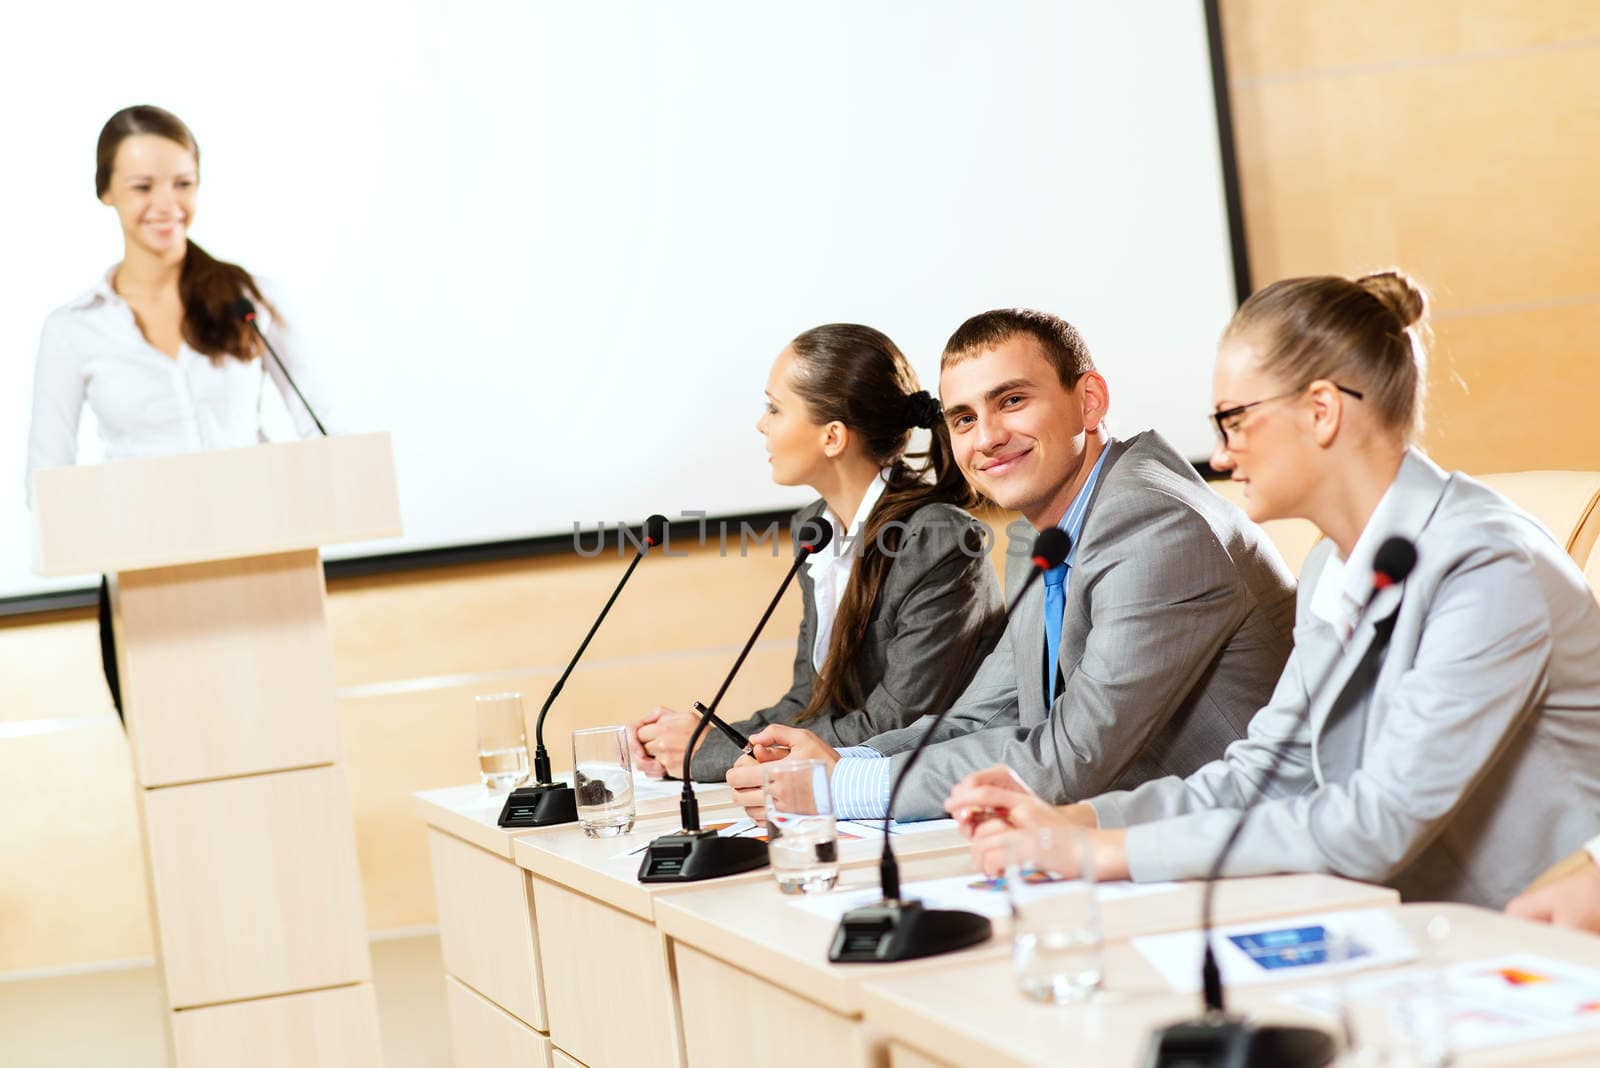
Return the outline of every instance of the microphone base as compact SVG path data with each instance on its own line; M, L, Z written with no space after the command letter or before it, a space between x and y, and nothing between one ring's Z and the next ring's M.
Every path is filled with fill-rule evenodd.
M721 837L711 830L687 830L657 837L648 847L637 875L641 883L675 883L699 881L755 870L766 866L769 862L767 844L754 838Z
M886 900L875 905L850 910L842 918L829 951L829 960L838 963L865 963L909 960L949 953L988 941L992 934L992 924L987 917L966 911L926 909L919 900Z
M512 790L503 807L497 821L499 827L533 827L552 826L576 822L576 794L572 787L555 782L542 782Z
M1144 1063L1145 1068L1322 1068L1334 1061L1338 1046L1332 1036L1320 1030L1302 1027L1249 1025L1235 1018L1215 1014L1200 1019L1171 1025L1155 1032Z

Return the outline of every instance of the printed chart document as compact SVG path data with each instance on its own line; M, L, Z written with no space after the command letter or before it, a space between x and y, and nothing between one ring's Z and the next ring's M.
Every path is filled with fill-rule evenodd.
M1516 954L1447 966L1440 974L1419 968L1406 968L1380 975L1359 977L1340 986L1327 983L1278 995L1284 1003L1338 1020L1345 1005L1377 1002L1396 1012L1407 1012L1408 1003L1419 997L1437 999L1437 1009L1427 1017L1447 1020L1449 1045L1457 1052L1594 1030L1600 1033L1600 971L1530 954Z
M927 907L971 911L996 919L1008 918L1012 913L1004 878L987 878L975 873L903 883L902 897L920 899ZM835 920L851 909L875 903L883 898L878 887L794 898L789 902L792 906ZM1119 881L1094 884L1100 901L1170 892L1179 888L1177 883L1137 883ZM1064 893L1081 892L1082 884L1073 879L1056 879L1044 873L1030 873L1026 876L1036 889L1054 884Z
M1230 988L1337 974L1414 961L1418 953L1400 922L1383 910L1368 909L1299 916L1214 928L1212 938L1223 983ZM1133 938L1133 944L1177 992L1198 991L1204 945L1198 929Z

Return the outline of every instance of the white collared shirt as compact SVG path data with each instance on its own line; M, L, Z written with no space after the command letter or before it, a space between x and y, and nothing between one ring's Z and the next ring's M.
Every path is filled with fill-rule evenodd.
M1372 589L1372 564L1378 548L1393 531L1389 515L1395 507L1394 484L1390 484L1360 534L1348 561L1341 558L1336 549L1329 556L1319 576L1309 607L1312 614L1330 624L1343 644L1348 645L1357 618Z
M215 361L182 344L175 359L154 348L142 335L129 304L112 289L115 265L91 289L52 313L44 324L36 364L26 478L30 502L33 471L76 463L79 423L85 403L93 410L107 461L252 445L266 440L260 425L264 372L272 377L302 437L316 433L314 423L276 366L266 356L246 361L229 356ZM319 415L326 415L286 332L262 306L257 314L262 329Z
M848 585L854 560L860 549L859 540L866 521L886 487L890 471L886 467L869 485L855 513L848 522L842 520L825 506L823 517L833 524L833 538L823 551L812 555L806 561L807 572L813 584L817 626L816 637L812 652L813 666L820 673L824 664L837 611Z

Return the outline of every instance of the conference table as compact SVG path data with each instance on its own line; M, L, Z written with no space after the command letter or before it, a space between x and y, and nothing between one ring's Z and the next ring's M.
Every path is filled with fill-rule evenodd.
M949 992L939 1011L961 1016L961 1000L983 997L1023 1003L1011 975L1008 923L995 920L995 937L971 949L943 956L892 964L832 964L826 958L837 920L814 907L802 907L761 884L707 887L661 900L656 907L656 925L671 942L688 1063L695 1067L749 1065L751 1041L762 1044L758 1063L777 1066L882 1064L885 1046L880 1027L862 1025L869 992L878 983L913 977ZM1398 901L1394 891L1320 874L1228 880L1219 885L1214 909L1219 924L1346 908L1387 907ZM1158 894L1104 900L1101 905L1102 928L1109 944L1125 943L1131 936L1191 928L1200 910L1200 885L1184 882ZM902 884L973 873L972 862L964 848L959 853L908 858L902 866ZM876 868L844 872L834 894L870 891L878 885ZM737 1021L761 1021L754 1036ZM951 1064L987 1064L983 1058L967 1057Z
M758 1064L881 1065L891 1047L865 1014L873 985L923 975L954 990L967 988L968 976L998 969L1005 982L991 984L990 994L1013 998L1003 923L996 938L958 954L892 965L834 965L826 957L836 920L779 892L767 868L703 883L640 885L638 849L678 826L675 800L666 791L640 801L640 817L630 835L591 840L576 826L506 830L493 825L504 797L475 786L419 792L414 807L429 827L455 1063L603 1068L627 1065L748 1065L759 1040ZM1226 881L1217 891L1217 921L1227 923L1313 911L1395 904L1393 891L1326 876L1304 875ZM1110 941L1190 926L1199 909L1199 886L1184 883L1161 895L1106 902L1101 913ZM952 827L896 835L905 882L971 873L966 847ZM841 881L831 898L875 887L880 839L866 833L840 843ZM699 794L706 824L737 820L725 787L705 786Z
M995 954L972 962L954 983L948 971L924 969L877 977L863 987L864 1023L887 1043L891 1068L941 1068L980 1064L997 1068L1041 1068L1046 1065L1141 1066L1152 1029L1196 1015L1199 995L1174 992L1130 941L1109 941L1105 957L1105 989L1099 997L1080 1005L1048 1006L1027 1001L1016 992L1008 960ZM1387 907L1417 945L1434 945L1435 961L1442 966L1527 953L1584 968L1600 969L1600 937L1525 922L1472 906L1428 903ZM1585 1030L1492 1047L1457 1049L1452 1065L1457 1068L1600 1064L1600 1026ZM1288 1005L1281 998L1299 988L1329 983L1325 978L1231 990L1228 1009L1265 1022L1313 1026L1337 1032L1335 1020ZM1440 916L1449 922L1449 936L1432 943L1425 929ZM1376 973L1360 972L1346 980L1355 984Z
M1200 907L1201 885L1181 882L1145 893L1103 896L1104 991L1088 1003L1050 1007L1023 999L1012 976L1007 921L997 918L991 940L955 954L894 964L831 964L826 957L840 911L876 887L880 838L854 824L840 844L840 883L829 895L781 895L768 868L701 883L639 884L640 851L656 836L679 829L675 787L657 784L643 792L637 824L629 835L591 840L576 826L504 830L493 824L503 798L474 785L416 794L432 850L455 1064L507 1068L620 1068L625 1065L724 1066L805 1066L1138 1065L1153 1029L1195 1015L1199 995L1176 991L1139 950L1136 937L1193 929ZM1348 910L1389 915L1421 946L1430 920L1448 919L1451 933L1437 948L1440 966L1520 953L1600 973L1600 938L1544 927L1461 905L1400 905L1393 890L1325 875L1305 874L1223 880L1217 887L1215 909L1218 926ZM1465 1068L1600 1063L1600 1027L1462 1051L1455 1062ZM965 845L950 825L906 829L895 838L904 884L973 875ZM1312 978L1230 990L1229 1008L1259 1019L1335 1027L1335 1021L1282 1001L1284 993L1329 980ZM724 786L699 788L705 825L741 819Z
M592 840L575 824L546 828L499 828L495 822L506 795L474 785L423 791L413 795L414 810L428 828L454 1055L457 1065L580 1065L586 1068L642 1064L684 1064L675 979L669 945L654 925L659 900L711 886L751 885L781 901L768 868L707 882L645 885L636 880L642 850L654 837L678 830L678 785L638 781L638 818L631 834ZM965 857L965 845L952 828L905 834L897 839L901 855ZM703 825L731 823L743 817L726 785L698 784ZM875 866L882 840L857 829L855 838L840 840L840 868L847 872Z
M514 844L522 838L558 834L570 828L500 828L496 821L508 794L476 784L421 791L413 795L413 809L427 827L455 1064L551 1065L556 1051L551 1046L534 908L533 880L514 860ZM676 810L678 794L662 785L641 783L635 803L642 822ZM703 805L726 805L732 796L726 785L699 785L695 792Z

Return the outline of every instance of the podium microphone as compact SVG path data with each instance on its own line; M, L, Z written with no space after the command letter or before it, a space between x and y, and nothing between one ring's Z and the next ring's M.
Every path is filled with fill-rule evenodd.
M232 309L235 318L249 325L260 340L291 387L322 436L327 437L328 433L259 325L255 306L249 298L242 295L233 302Z
M809 556L827 547L833 536L832 523L813 517L800 526L795 560L709 706L696 702L694 708L702 715L685 748L684 786L680 803L681 831L656 838L648 847L637 876L640 882L690 882L757 869L768 863L767 844L752 838L726 838L700 828L698 804L694 794L690 770L696 747L707 725L715 722L742 748L749 749L748 740L716 717L716 709L801 565Z
M543 727L550 708L563 689L565 683L636 568L649 549L665 543L668 521L659 513L645 519L642 530L643 542L575 653L545 700L537 718L535 732L534 783L513 790L507 798L497 822L500 827L548 826L573 822L577 819L575 791L569 786L552 780L550 759L543 738ZM625 531L619 528L619 539L625 537Z
M828 960L838 963L903 961L951 952L987 941L993 930L988 917L967 911L926 909L920 900L901 898L898 866L892 847L890 832L895 800L900 788L956 697L948 688L937 703L938 710L892 785L886 813L880 873L883 900L877 904L851 910L842 917L830 947ZM1071 537L1057 527L1040 532L1033 543L1032 568L1004 616L1006 626L1028 590L1044 573L1064 562L1071 548Z
M1265 797L1282 769L1289 745L1286 741L1277 748L1258 789L1247 801L1206 876L1202 908L1202 936L1204 944L1202 975L1205 1009L1200 1019L1174 1024L1155 1032L1145 1064L1149 1068L1319 1068L1332 1062L1337 1052L1333 1038L1319 1029L1287 1026L1256 1026L1226 1014L1223 985L1212 942L1214 888L1222 869L1254 807ZM1417 551L1412 541L1398 536L1385 539L1374 556L1371 588L1352 625L1352 634L1364 619L1379 591L1403 583L1417 563ZM1316 686L1311 688L1296 734L1344 657L1340 654L1327 666Z

